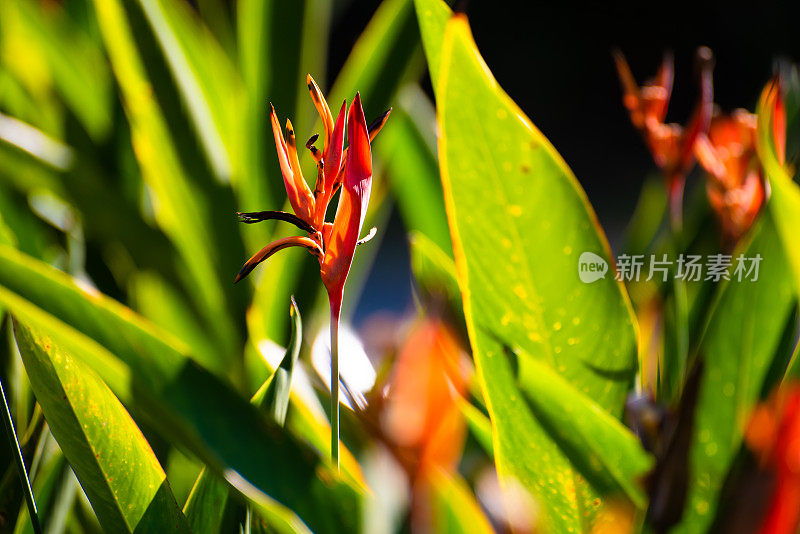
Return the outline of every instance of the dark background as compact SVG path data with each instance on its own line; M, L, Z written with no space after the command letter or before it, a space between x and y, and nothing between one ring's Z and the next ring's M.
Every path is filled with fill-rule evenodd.
M478 47L497 80L560 152L583 185L613 245L617 243L632 212L643 178L654 170L653 163L621 103L621 92L610 51L618 46L627 57L635 77L641 82L655 74L665 50L673 51L675 59L675 83L667 121L684 123L691 113L697 93L693 59L698 46L709 46L715 54L715 102L726 112L741 106L753 111L762 86L770 79L776 59L800 60L800 23L797 6L773 2L680 3L659 1L644 3L573 3L567 2L475 1L456 3L456 8L467 13ZM357 37L371 17L378 3L373 0L357 0L337 8L333 19L329 73L337 73ZM384 291L387 278L398 288L410 288L408 274L399 270L407 264L403 234L398 227L390 229L367 288L380 283ZM359 316L380 304L367 299L359 307ZM411 298L409 291L386 298Z

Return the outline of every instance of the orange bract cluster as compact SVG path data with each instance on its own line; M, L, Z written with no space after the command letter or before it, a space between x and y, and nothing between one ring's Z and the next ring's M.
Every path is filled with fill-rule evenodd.
M459 458L465 435L465 425L458 403L466 388L466 374L462 362L463 352L455 334L449 326L438 318L426 319L415 327L403 345L398 356L394 373L391 379L385 423L387 434L398 446L415 451L415 456L419 460L415 476L423 476L423 472L435 467L453 471Z
M317 176L315 188L311 191L301 171L295 134L291 121L287 120L284 133L281 128L274 107L271 106L271 122L283 180L294 214L277 211L238 213L242 222L251 223L275 219L290 222L307 232L309 236L290 236L268 244L246 262L236 277L235 283L245 277L260 263L281 249L293 246L305 247L320 260L322 279L333 301L340 302L344 285L363 224L371 189L372 167L370 142L385 123L391 109L367 128L358 92L348 112L346 100L342 105L335 122L327 102L309 74L306 81L312 98L324 126L323 150L319 151L314 144L318 136L313 136L306 144L317 164ZM342 189L334 223L325 222L327 208L333 196L341 185ZM345 149L345 131L348 145Z
M727 246L733 246L751 227L767 198L767 186L756 150L756 116L744 110L736 110L730 116L713 114L713 90L711 76L711 52L702 47L698 53L701 69L700 96L695 113L687 127L664 123L672 88L673 76L672 56L666 56L656 77L640 88L636 83L625 59L619 51L614 53L615 60L624 91L623 101L630 114L633 123L642 133L656 163L663 170L669 192L673 223L680 227L682 196L686 177L696 158L708 174L707 191L710 204L721 224L723 238ZM785 139L785 113L778 83L770 104L775 117L773 132L778 158L783 164Z
M699 100L694 115L686 127L665 121L673 84L673 61L670 55L665 56L657 75L642 86L638 86L623 55L618 51L613 54L624 92L623 102L630 113L631 119L635 127L640 130L656 163L663 172L667 183L673 215L673 221L680 221L682 198L686 177L694 163L694 144L699 134L707 130L711 116L713 104L713 89L711 73L712 63L711 51L702 47L698 52L701 69Z
M728 243L735 243L751 226L762 206L765 198L765 185L756 151L756 116L744 110L736 110L731 116L714 116L708 134L699 136L696 145L696 152L698 160L708 174L706 185L709 201L720 221L723 237Z

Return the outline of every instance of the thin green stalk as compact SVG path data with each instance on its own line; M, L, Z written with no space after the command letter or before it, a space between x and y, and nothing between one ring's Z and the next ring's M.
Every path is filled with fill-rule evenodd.
M12 450L14 455L18 473L22 486L32 525L35 533L40 534L42 533L32 489L28 476L17 436L15 430L9 407L1 380L0 381L0 396L2 396L3 405L3 409L2 413Z
M339 469L339 364L338 357L339 353L338 336L340 311L338 306L332 307L331 324L330 328L331 338L331 433L331 459L338 472Z

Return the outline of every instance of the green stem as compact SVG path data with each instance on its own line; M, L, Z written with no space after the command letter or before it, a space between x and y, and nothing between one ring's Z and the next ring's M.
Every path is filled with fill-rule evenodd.
M11 446L14 455L18 473L21 482L33 529L36 534L41 534L42 531L37 512L35 501L17 436L15 430L9 407L1 380L0 381L0 396L2 397L3 405L2 415L5 422L6 428Z
M331 323L330 327L331 341L331 414L331 459L337 470L339 470L339 361L338 357L339 353L338 335L340 315L340 306L332 301L331 304Z

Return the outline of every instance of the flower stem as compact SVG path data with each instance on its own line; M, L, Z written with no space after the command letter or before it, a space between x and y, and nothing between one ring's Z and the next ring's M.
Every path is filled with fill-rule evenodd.
M331 341L331 408L330 412L331 424L331 459L337 470L339 470L339 365L338 356L339 354L338 335L340 315L340 305L331 300L331 323L330 327Z

